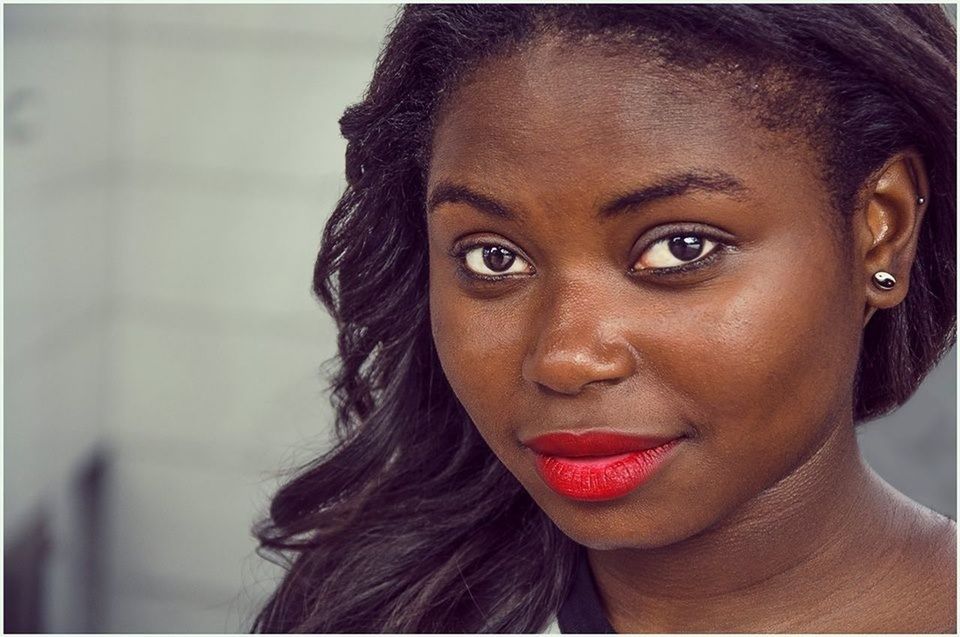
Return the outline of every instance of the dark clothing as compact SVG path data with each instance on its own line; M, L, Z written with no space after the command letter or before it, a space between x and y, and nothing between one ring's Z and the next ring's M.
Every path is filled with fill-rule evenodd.
M590 633L611 634L615 633L605 615L589 565L585 551L581 551L574 573L573 581L567 597L561 606L557 614L558 623L562 633Z

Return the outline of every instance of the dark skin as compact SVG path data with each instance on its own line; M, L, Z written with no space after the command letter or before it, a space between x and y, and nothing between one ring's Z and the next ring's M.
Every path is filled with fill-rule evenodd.
M522 53L487 62L458 88L435 129L428 182L431 320L438 355L452 387L491 449L560 528L586 549L609 621L618 632L952 632L955 622L955 525L902 496L870 470L859 456L852 420L852 386L863 327L875 311L895 306L905 298L924 208L916 196L929 192L921 156L908 150L893 157L866 182L848 234L839 233L816 150L791 133L766 131L736 104L720 80L658 70L651 62L608 56L543 40ZM626 496L603 502L580 502L551 491L535 471L532 451L520 442L550 431L594 428L684 437L670 460L647 482ZM692 237L694 250L677 257L667 247L673 236ZM870 279L880 269L898 277L894 290L878 290ZM619 196L647 189L617 214L603 214ZM500 280L479 280L470 274L502 275ZM503 250L484 259L483 245ZM686 263L700 267L669 271Z

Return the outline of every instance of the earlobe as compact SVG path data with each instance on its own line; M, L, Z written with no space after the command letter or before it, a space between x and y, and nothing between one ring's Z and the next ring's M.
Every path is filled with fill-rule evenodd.
M926 172L921 156L915 150L896 154L869 179L856 225L859 235L866 290L865 325L876 309L887 309L901 303L906 296L909 284L909 274L915 259L920 226L927 204L929 191Z

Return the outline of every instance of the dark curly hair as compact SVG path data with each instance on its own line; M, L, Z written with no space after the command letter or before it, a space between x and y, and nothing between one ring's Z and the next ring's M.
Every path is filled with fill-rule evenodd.
M862 185L895 153L912 148L923 156L931 186L907 298L897 307L877 313L864 330L852 410L855 423L871 419L901 405L955 340L955 169L956 117L955 30L941 7L929 5L591 5L416 5L403 8L388 38L364 100L348 108L339 123L346 140L346 189L326 226L314 272L313 289L338 323L339 358L332 384L338 444L305 467L274 496L268 517L254 528L262 554L287 566L286 575L254 622L256 632L537 632L563 600L580 547L559 531L485 445L445 379L432 341L428 307L425 190L432 130L443 105L466 74L486 60L518 50L545 34L560 36L579 46L609 46L619 53L641 55L688 74L737 70L726 80L732 94L745 101L765 127L803 133L820 152L825 182L831 187L838 227L854 208ZM770 75L789 78L777 91L763 89Z

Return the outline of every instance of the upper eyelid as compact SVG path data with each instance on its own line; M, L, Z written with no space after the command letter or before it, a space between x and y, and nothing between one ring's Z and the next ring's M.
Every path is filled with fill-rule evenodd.
M450 250L450 256L457 257L461 257L471 250L488 246L497 246L507 250L533 267L533 263L524 251L511 242L505 239L494 239L481 237L474 239L462 239L455 241Z
M695 235L713 243L718 247L731 244L729 242L717 237L704 232L689 232L685 233L681 232L673 232L663 236L656 238L644 243L644 247L639 251L638 258L653 246L678 236L688 236Z
M670 224L661 224L641 234L638 238L636 243L641 243L646 247L665 239L686 233L693 234L724 244L733 244L736 240L733 234L721 229L692 222L690 223L679 222Z

